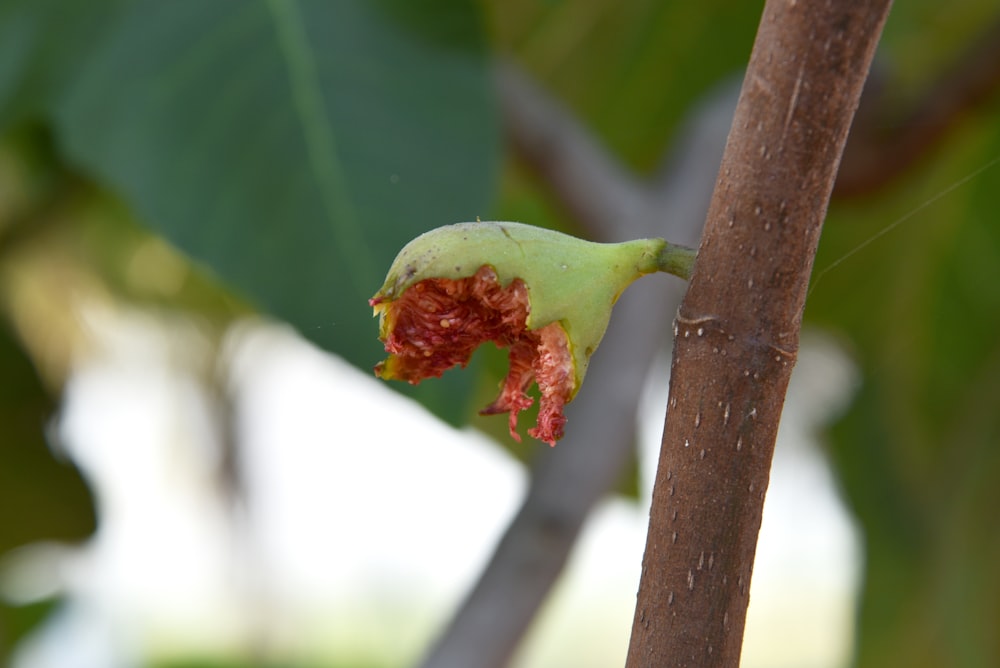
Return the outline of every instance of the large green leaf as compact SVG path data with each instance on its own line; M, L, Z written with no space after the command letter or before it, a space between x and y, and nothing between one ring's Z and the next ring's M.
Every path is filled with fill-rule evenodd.
M72 80L94 45L101 42L104 31L126 0L92 0L86 3L70 2L63 0L0 0L0 123L4 126L28 114L38 113L53 92Z
M18 35L17 25L33 29L9 50L23 60L20 77L0 71L0 94L26 91L55 117L58 140L71 161L120 195L137 216L265 310L294 324L308 338L367 369L382 356L367 300L375 291L396 252L411 238L431 227L489 214L498 160L498 132L478 13L471 2L337 0L141 0L97 3L106 19L63 26L59 13L78 12L81 2L8 2L1 8L11 21L0 32ZM459 373L425 392L438 395L437 408L453 419L463 412L457 385L471 382ZM77 48L69 51L61 41L68 32Z

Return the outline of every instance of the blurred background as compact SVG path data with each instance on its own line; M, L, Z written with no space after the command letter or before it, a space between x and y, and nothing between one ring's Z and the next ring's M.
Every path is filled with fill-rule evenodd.
M375 380L370 369L383 355L368 302L401 245L426 229L461 220L517 220L607 241L654 235L695 245L763 3L653 1L267 0L0 0L0 663L21 668L311 666L374 668L414 665L440 648L495 645L520 667L620 665L627 649L667 385L670 321L684 285L664 275L643 279L624 295L557 448L509 439L505 418L477 418L506 369L503 354L483 349L466 369L414 389ZM847 150L814 271L800 356L782 423L755 567L743 660L745 666L1000 666L1000 322L1000 13L990 0L914 1L894 6ZM462 626L467 619L488 619L486 630Z

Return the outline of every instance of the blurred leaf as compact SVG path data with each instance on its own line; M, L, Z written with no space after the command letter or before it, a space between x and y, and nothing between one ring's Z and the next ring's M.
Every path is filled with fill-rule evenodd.
M526 67L570 105L615 154L645 172L659 163L674 132L693 102L725 77L740 73L747 64L763 3L720 0L699 3L659 0L622 3L611 0L538 2L534 0L504 0L489 3L499 45L513 50Z
M5 327L0 327L0 421L4 434L0 441L0 488L2 495L0 506L0 559L13 548L41 541L81 541L96 529L95 511L90 493L77 470L66 462L57 460L44 438L45 426L54 409L54 404L42 386L30 362ZM5 664L5 652L40 619L47 605L33 606L23 611L0 606L0 663Z
M95 528L95 515L89 491L75 468L53 456L44 437L46 423L54 409L54 405L42 386L31 364L5 327L0 327L0 406L0 424L4 425L0 449L0 487L3 491L4 504L0 504L0 553L41 540L78 541L91 534Z
M881 201L836 208L828 221L817 266L821 269L902 216L914 213L903 224L850 258L815 284L806 317L847 335L866 380L849 413L833 431L832 454L848 501L865 530L866 571L859 609L858 666L1000 666L1000 576L994 566L1000 559L1000 537L994 516L1000 505L1000 274L1000 230L997 221L1000 163L934 202L928 200L1000 155L1000 132L994 120L1000 108L995 109L971 120L946 150Z
M33 56L25 80L41 67L55 83L38 97L48 100L61 143L71 160L120 194L138 217L266 310L292 323L309 339L367 369L382 356L368 302L397 251L411 238L432 227L488 214L498 158L498 131L478 15L472 2L426 2L404 6L396 2L244 0L139 0L101 5L119 10L105 25L79 27L90 34L73 65L61 58L60 31L35 30L30 49L9 47ZM425 391L438 411L455 421L467 412L461 398L472 381L463 374ZM52 3L6 2L7 14L32 27L55 25ZM67 80L50 74L61 64L75 73ZM10 74L0 80L11 91ZM56 60L50 69L35 64Z
M117 13L129 0L88 0L84 3L61 0L0 0L0 124L7 125L28 116L41 114L56 92L73 80L87 61L87 57L94 47L102 42Z
M17 607L9 607L0 605L0 662L6 666L10 665L10 651L38 625L42 623L54 610L57 606L57 601L48 600Z

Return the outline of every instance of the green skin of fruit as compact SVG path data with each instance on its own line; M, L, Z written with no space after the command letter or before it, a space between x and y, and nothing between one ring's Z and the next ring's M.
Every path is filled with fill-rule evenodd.
M559 321L566 332L573 358L576 381L573 393L580 387L591 355L598 346L606 330L613 305L625 288L640 276L658 271L668 271L687 278L693 258L693 251L674 246L661 239L644 239L618 243L594 243L551 230L513 222L475 222L450 225L432 230L416 238L403 248L391 266L382 287L373 298L375 302L389 302L417 282L431 278L459 279L471 276L483 265L492 266L504 288L519 277L528 288L530 309L526 324L531 331ZM380 324L381 338L386 338L384 317Z

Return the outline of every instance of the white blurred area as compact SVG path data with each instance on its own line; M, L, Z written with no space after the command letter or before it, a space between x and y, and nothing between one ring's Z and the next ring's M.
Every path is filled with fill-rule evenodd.
M19 647L14 668L125 668L192 656L291 664L408 666L414 662L478 574L526 490L526 472L478 432L447 427L370 375L313 348L286 328L254 321L232 328L223 346L228 393L206 382L215 359L209 341L192 325L132 311L91 308L84 319L95 345L74 366L59 427L62 444L95 490L100 523L96 536L82 548L36 545L12 555L0 568L0 589L8 599L25 602L61 591L68 599L44 627ZM818 425L846 403L854 381L851 364L828 339L805 338L781 426L752 584L743 666L815 668L843 666L849 660L860 545L813 437ZM665 395L665 364L651 375L658 381L645 400L651 422L642 426L644 498L640 504L610 499L594 513L558 587L516 659L518 668L600 667L623 664L632 618ZM222 458L220 416L231 415L244 487L234 492Z

